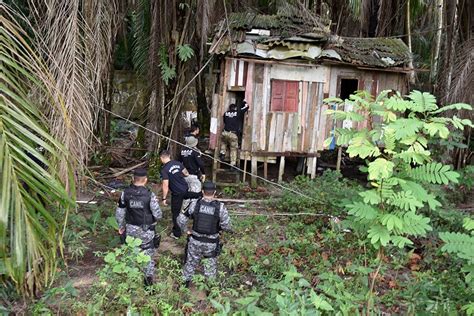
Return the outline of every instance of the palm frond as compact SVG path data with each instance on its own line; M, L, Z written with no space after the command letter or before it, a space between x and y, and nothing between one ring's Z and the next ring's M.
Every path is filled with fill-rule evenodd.
M48 131L46 118L41 112L38 102L31 92L34 90L42 92L51 102L50 106L60 111L60 105L55 102L52 77L38 55L35 54L26 35L17 22L21 17L17 16L7 7L0 4L0 19L2 26L0 30L0 49L1 63L0 84L2 92L0 106L0 255L3 264L0 268L1 278L9 278L14 282L18 290L32 293L34 289L50 282L56 272L57 250L62 247L61 229L64 224L57 221L52 210L60 212L62 218L67 218L68 209L74 204L69 195L74 190L74 183L70 183L70 192L66 190L57 170L57 164L61 161L68 161L67 151ZM69 168L65 174L70 175ZM40 146L45 152L39 151Z

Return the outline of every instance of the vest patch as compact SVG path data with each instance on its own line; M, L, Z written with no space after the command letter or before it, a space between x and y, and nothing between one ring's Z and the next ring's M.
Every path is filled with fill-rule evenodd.
M212 206L205 205L201 205L199 210L199 214L200 213L211 215L214 215L214 210L216 209Z
M130 207L133 208L143 208L144 206L143 201L137 200L130 200Z
M191 156L193 151L191 149L187 150L189 149L184 149L181 151L181 155L185 157Z
M225 112L225 116L230 118L237 117L238 113L237 111L232 111L234 112Z

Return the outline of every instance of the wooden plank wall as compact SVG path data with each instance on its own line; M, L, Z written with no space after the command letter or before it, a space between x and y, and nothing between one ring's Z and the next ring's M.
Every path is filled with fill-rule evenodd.
M269 127L265 134L267 139L267 146L261 142L257 148L265 148L266 151L278 153L289 152L293 152L316 153L320 145L318 129L321 122L323 93L324 83L314 82L301 82L300 100L299 101L298 112L269 112L266 114L267 120L267 124L261 124ZM265 132L261 129L261 136ZM268 103L267 109L271 106Z

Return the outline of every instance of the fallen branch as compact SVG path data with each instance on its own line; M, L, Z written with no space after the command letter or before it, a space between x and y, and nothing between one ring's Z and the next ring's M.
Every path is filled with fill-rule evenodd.
M232 203L261 203L267 201L265 200L258 200L252 199L254 200L236 199L219 198L215 199L221 202Z
M131 167L123 169L124 170L115 173L111 175L105 176L103 177L106 178L114 178L122 175L134 169L142 166L146 164L146 161L145 161Z

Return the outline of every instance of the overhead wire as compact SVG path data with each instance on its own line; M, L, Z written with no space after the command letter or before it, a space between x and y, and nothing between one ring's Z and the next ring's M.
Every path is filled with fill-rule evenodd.
M203 152L202 151L201 155L209 158L212 160L228 166L242 173L261 180L284 191L287 191L310 200L317 201L317 200L310 196L294 189L283 185L280 183L274 182L258 175L247 171L223 161ZM103 111L108 113L129 123L138 127L142 128L147 131L169 141L182 146L189 149L194 149L179 141L175 140L168 136L162 134L147 127L122 116L97 104L93 105L97 107ZM179 95L192 83L207 66L210 62L214 56L211 56L201 68L190 80L183 88L178 91L175 95L164 107L169 106L175 99ZM326 216L334 219L334 216L327 214L321 214L316 215L319 216ZM217 43L221 41L226 32L224 32L218 40ZM302 213L297 215L303 215Z

